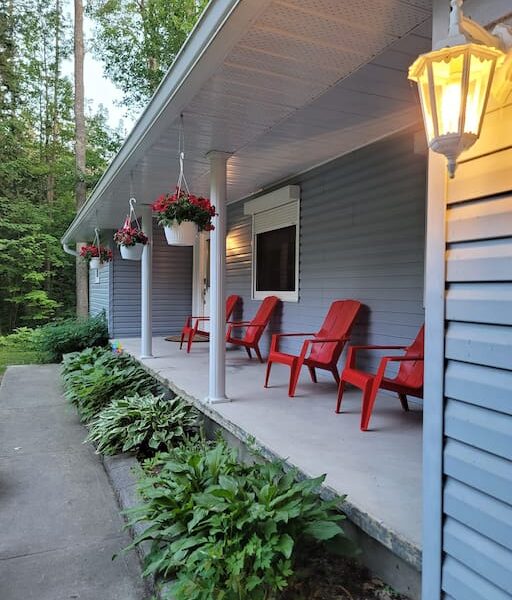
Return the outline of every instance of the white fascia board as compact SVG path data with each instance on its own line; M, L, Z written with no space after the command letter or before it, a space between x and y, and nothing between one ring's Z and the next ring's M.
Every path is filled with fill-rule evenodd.
M248 201L244 205L244 215L253 215L300 199L300 186L296 185L288 185L256 198Z
M212 0L191 33L145 109L119 151L113 159L91 194L61 239L62 244L74 241L74 234L85 217L93 212L98 201L103 198L107 202L106 193L122 170L133 168L144 152L148 148L158 139L160 132L168 128L179 116L182 111L222 62L230 48L236 43L241 34L254 19L269 4L271 0Z

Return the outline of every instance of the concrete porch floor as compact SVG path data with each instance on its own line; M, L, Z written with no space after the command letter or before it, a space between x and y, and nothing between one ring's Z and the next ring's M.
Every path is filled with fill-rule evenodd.
M196 343L189 354L179 350L179 343L153 338L153 358L143 359L142 363L174 391L189 398L214 420L243 440L253 436L259 445L275 455L283 458L306 474L316 476L326 472L326 488L338 495L347 494L346 512L354 523L409 564L420 570L421 550L422 410L412 403L410 413L404 413L397 398L386 395L378 397L370 425L372 430L364 433L359 430L361 399L359 390L350 387L345 394L341 414L334 414L336 387L332 379L319 380L317 384L311 383L307 369L303 369L295 398L287 397L289 370L281 365L274 364L269 389L263 388L265 366L255 359L249 360L244 352L227 349L227 393L232 402L205 406L204 401L208 392L208 343ZM120 339L124 350L140 360L140 339Z

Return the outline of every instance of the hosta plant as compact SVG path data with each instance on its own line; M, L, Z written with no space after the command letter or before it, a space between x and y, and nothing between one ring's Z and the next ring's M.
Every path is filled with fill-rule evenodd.
M113 400L122 398L127 395L138 393L142 394L157 393L161 391L160 385L129 356L113 354L109 351L103 351L95 355L89 352L87 358L95 358L94 363L87 360L80 362L80 356L75 359L80 368L70 370L71 364L64 365L63 381L66 396L77 408L81 419L86 422L95 417L98 412Z
M278 597L293 575L297 549L306 543L314 545L327 544L341 552L353 550L339 523L344 517L334 510L334 504L321 501L316 493L324 478L296 481L296 471L284 472L280 462L248 465L241 464L235 451L228 449L223 442L212 446L197 444L174 449L162 458L158 468L152 463L153 471L144 475L139 489L144 503L132 512L133 521L150 522L150 526L133 544L151 541L151 550L146 559L145 572L176 578L172 593L175 600L270 600Z
M172 399L167 399L163 396L133 394L120 399L113 400L109 405L102 409L91 423L89 435L87 440L95 444L98 452L107 455L111 455L128 451L135 451L144 456L152 454L157 451L167 451L177 444L189 438L197 429L198 416L197 411L178 396Z

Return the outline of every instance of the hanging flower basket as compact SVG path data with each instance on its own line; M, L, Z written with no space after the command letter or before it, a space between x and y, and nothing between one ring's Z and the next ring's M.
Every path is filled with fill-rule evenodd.
M110 262L112 259L112 252L110 249L100 245L90 244L82 247L80 251L80 256L89 263L89 269L97 269L101 268L104 264Z
M126 260L139 261L141 260L143 251L145 244L137 243L132 246L119 246L121 257Z
M215 215L215 208L208 199L196 196L183 189L178 188L174 194L165 194L161 196L153 203L152 208L157 215L159 224L164 227L166 238L169 245L193 245L198 231L210 231L214 229L212 219Z
M135 217L136 225L132 227L131 222L131 214L126 217L123 227L117 230L117 231L114 235L114 240L119 247L122 258L129 260L140 261L144 247L148 243L148 239L141 229L139 224ZM132 211L132 206L130 203L130 207Z
M187 246L193 246L198 232L196 224L190 221L185 221L179 224L175 220L170 226L164 226L164 232L168 245Z

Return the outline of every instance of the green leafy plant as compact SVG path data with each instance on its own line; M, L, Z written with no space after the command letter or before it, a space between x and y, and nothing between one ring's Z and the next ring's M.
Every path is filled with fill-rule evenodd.
M22 327L11 334L4 336L0 336L0 377L8 365L23 364L32 364L45 362L46 356L39 351L38 336L38 331L30 328Z
M166 451L186 439L196 431L198 420L198 412L178 396L172 399L167 399L162 395L158 396L134 394L121 399L113 400L109 405L102 409L91 423L89 436L86 440L96 444L98 453L111 455L127 451L137 451L145 457L157 451Z
M82 420L87 422L96 416L99 411L112 401L132 394L158 394L161 390L160 385L129 356L114 354L109 350L101 349L87 349L78 355L71 356L64 364L62 377L66 396L77 408Z
M149 540L152 548L146 559L145 573L177 577L172 592L176 600L269 600L278 597L293 575L297 550L302 544L327 545L340 553L354 550L339 524L344 517L336 512L334 503L321 501L316 492L325 477L298 481L296 471L284 472L281 462L248 465L239 463L236 451L230 449L221 441L214 445L196 444L177 448L162 457L160 462L152 461L151 468L141 480L140 493L145 503L132 511L133 522L150 522L148 529L134 541L133 546Z
M107 324L104 313L90 318L68 319L60 322L47 325L43 327L39 330L39 343L41 351L45 352L52 362L60 362L64 354L82 350L89 347L98 346L106 346L109 340Z

